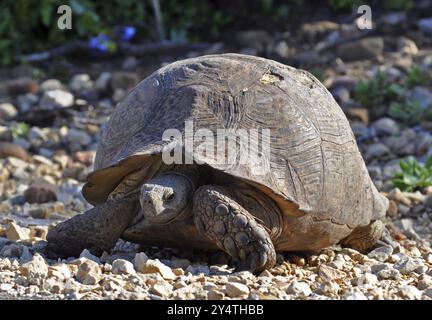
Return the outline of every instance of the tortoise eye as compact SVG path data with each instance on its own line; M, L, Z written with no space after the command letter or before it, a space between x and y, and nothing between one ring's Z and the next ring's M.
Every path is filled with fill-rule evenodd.
M175 195L174 196L174 192L172 193L171 193L167 195L165 195L164 199L165 201L169 201L173 200Z

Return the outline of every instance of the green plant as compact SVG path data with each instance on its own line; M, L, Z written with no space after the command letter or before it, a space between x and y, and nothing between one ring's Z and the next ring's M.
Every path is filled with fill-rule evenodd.
M30 128L29 129L29 125L23 122L20 122L13 125L12 124L11 131L12 135L14 139L27 136L28 133Z
M395 187L398 187L400 190L405 191L412 192L421 188L432 186L432 157L429 157L426 161L424 165L421 165L414 157L410 157L405 161L400 161L400 167L402 171L395 174L392 181Z
M361 103L364 107L373 107L382 105L387 103L390 101L400 99L405 93L405 89L400 85L395 83L391 83L383 72L379 71L373 79L367 80L361 80L355 88L354 93L354 98Z
M412 0L386 0L384 3L384 8L389 10L402 11L406 11L410 10L413 6L414 5L414 1Z
M407 73L406 84L409 88L411 88L418 85L424 85L426 82L426 78L425 74L418 65L414 64L410 68Z
M395 102L391 103L388 113L392 118L402 121L405 125L412 125L416 124L420 122L422 118L423 112L418 102L411 100L407 100L402 102Z

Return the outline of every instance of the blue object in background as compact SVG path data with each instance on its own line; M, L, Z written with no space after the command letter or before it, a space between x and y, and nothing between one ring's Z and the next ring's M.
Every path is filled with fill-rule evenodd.
M108 43L110 40L110 38L106 35L102 34L95 37L93 37L90 39L88 44L90 49L100 53L107 53L108 51Z
M114 30L115 36L120 39L124 41L128 41L134 37L136 33L136 28L131 26L116 26Z

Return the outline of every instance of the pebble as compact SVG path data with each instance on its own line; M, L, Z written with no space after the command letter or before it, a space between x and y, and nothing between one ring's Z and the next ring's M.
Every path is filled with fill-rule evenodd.
M40 104L41 108L46 109L67 108L72 106L74 102L74 96L70 93L66 91L58 89L55 90L45 91L41 99Z
M249 294L249 287L244 284L236 282L230 282L225 285L225 292L229 297L236 298L244 296Z
M417 300L421 299L422 293L422 292L415 287L411 285L406 285L402 287L401 287L398 292L401 297L411 300Z
M127 275L136 273L134 267L132 263L126 260L122 259L117 259L113 261L112 266L112 272L115 274L127 274Z
M48 274L48 267L43 257L36 253L31 261L24 263L20 268L21 275L27 278L28 283L34 285L41 285L44 281Z
M147 256L143 253L139 253L135 255L134 263L135 267L138 272L145 273L157 273L161 275L164 279L168 280L172 280L176 278L176 276L169 266L165 265L157 259L155 260L146 258Z
M10 103L0 103L0 119L8 120L14 118L18 113L18 111L15 106Z
M10 240L26 240L30 238L30 230L27 228L20 227L20 226L13 222L10 222L6 230L6 237Z
M393 252L393 248L390 246L384 246L375 249L368 253L368 257L377 260L381 262L385 262L390 256Z
M171 294L173 287L173 286L168 283L164 282L166 283L158 283L154 285L150 288L150 293L152 293L161 297L167 297Z
M101 269L99 265L95 262L91 260L84 258L80 258L81 262L79 266L77 277L77 280L83 284L88 285L94 285L98 283L100 281L101 277Z
M312 292L310 287L307 283L294 281L295 282L291 283L287 289L287 293L289 294L293 294L302 297L308 297Z

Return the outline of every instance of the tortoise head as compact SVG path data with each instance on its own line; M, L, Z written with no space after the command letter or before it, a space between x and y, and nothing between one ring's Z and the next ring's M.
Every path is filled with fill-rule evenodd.
M142 185L141 190L140 201L144 219L148 223L164 224L176 220L183 219L191 215L191 202L195 188L193 182L185 175L174 172L170 173L165 173L153 179Z

